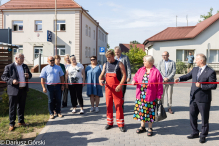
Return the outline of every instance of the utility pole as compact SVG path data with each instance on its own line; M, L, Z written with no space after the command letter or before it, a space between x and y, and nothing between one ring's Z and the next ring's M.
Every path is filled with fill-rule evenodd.
M57 0L55 0L55 55L57 55Z
M186 15L187 23L187 27L188 25L188 15Z
M177 14L176 16L176 28L177 26Z

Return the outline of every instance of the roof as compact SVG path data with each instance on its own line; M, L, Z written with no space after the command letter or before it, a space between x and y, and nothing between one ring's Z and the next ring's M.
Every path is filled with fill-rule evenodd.
M55 7L55 0L10 0L10 1L6 3L1 6L0 5L0 10L4 10L25 9L54 9ZM72 0L57 0L57 9L64 9L77 8L81 8L81 6L74 1Z
M174 40L179 40L192 39L199 35L200 33L206 29L215 22L219 19L219 13L218 13L199 23L195 26L181 27L169 27L155 35L145 40L143 44L147 44L149 42L169 41Z
M121 49L121 51L127 53L125 52L129 52L130 48L130 45L132 45L134 48L135 46L136 45L136 47L144 51L145 51L145 48L143 44L120 44L119 45Z

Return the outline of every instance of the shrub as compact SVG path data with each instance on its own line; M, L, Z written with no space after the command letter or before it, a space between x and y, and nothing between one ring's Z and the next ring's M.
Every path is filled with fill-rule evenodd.
M8 114L9 106L9 97L7 93L7 89L4 89L4 91L2 95L1 96L2 99L0 103L0 116L2 116L6 114Z
M181 61L177 60L176 65L176 74L182 74L186 72L186 69L187 67L185 63Z

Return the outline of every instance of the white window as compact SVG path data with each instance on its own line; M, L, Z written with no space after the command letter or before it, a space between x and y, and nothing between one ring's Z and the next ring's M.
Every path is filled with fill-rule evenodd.
M89 26L89 37L91 37L91 28Z
M95 56L96 55L95 48L93 50L93 56Z
M38 58L39 57L39 53L42 54L43 54L43 47L41 46L35 46L34 49L34 59Z
M88 36L88 26L86 24L86 36Z
M85 50L85 57L88 58L88 47L86 47Z
M66 29L66 25L65 20L57 20L57 31L65 31ZM54 20L54 25L55 26L55 21ZM55 28L56 27L54 27L54 32L55 30Z
M93 31L94 33L93 37L95 41L95 30Z
M13 31L23 31L23 21L13 21Z
M57 46L57 55L64 56L65 54L65 46Z
M35 21L35 31L42 31L42 21Z
M18 49L14 49L14 55L17 53L23 53L23 45L17 45L20 47Z
M91 50L89 46L88 52L88 56L90 59L91 55Z
M194 57L194 52L196 51L192 50L177 50L176 53L176 61L188 62L187 61L187 57L189 54L190 51Z
M209 63L218 63L219 61L219 50L210 50ZM208 55L208 50L207 52L207 57Z

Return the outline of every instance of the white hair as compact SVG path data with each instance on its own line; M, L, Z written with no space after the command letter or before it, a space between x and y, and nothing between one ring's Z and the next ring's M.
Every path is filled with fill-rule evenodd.
M116 46L114 49L114 50L119 49L121 52L121 50L120 46Z
M203 60L206 64L207 59L205 55L201 53L200 53L195 56L199 56L201 60Z
M149 55L145 55L147 56L144 56L143 60L144 58L146 61L151 63L154 64L154 60L153 56Z
M22 53L16 53L15 56L15 58L19 58L20 56L24 56L24 54Z

